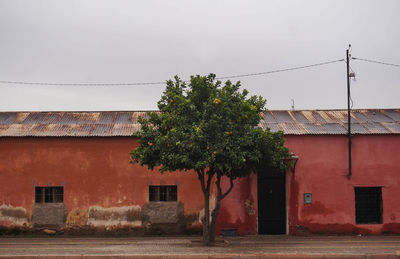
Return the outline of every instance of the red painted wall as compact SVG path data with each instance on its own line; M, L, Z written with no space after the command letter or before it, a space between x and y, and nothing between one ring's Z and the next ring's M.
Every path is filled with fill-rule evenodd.
M34 202L34 186L64 185L64 200L69 213L68 221L72 224L79 224L80 218L86 215L77 211L87 211L90 206L99 206L104 208L130 206L142 206L148 202L148 185L176 184L178 188L178 200L184 204L185 215L197 218L203 207L203 199L196 175L192 172L167 173L163 175L129 163L129 152L137 146L137 139L126 137L115 137L111 138L0 138L0 206L25 207L27 215L31 215ZM400 163L398 163L400 151L400 137L395 135L357 135L353 137L353 175L348 178L347 145L347 138L343 136L326 135L320 136L286 136L286 146L299 157L295 172L287 171L287 191L288 225L290 234L317 233L359 233L363 234L400 233L400 204L397 199L400 195ZM224 228L237 228L239 234L257 234L257 177L253 174L248 177L236 180L234 190L223 200L217 227L217 234ZM383 224L356 224L354 188L359 186L371 187L382 186L383 209ZM313 203L305 205L303 199L303 193L313 193ZM224 189L228 188L229 183L224 181ZM0 225L6 225L7 222L0 220Z
M352 177L348 176L348 144L346 136L286 136L286 146L299 157L295 173L288 172L287 182L289 195L288 201L290 233L345 233L378 234L387 232L400 233L400 204L398 200L400 193L400 166L398 162L400 151L400 137L395 135L357 135L352 138ZM383 214L383 224L355 224L355 200L354 187L373 187L382 186ZM303 193L312 193L313 204L304 204Z
M222 229L229 229L236 228L239 235L253 234L257 234L257 175L252 174L247 177L240 179L234 180L234 187L229 195L222 199L220 213L217 222L217 226L216 230L217 234L220 234ZM222 182L223 190L224 192L229 186L229 181L225 178Z
M197 216L203 207L203 200L199 182L194 172L165 173L163 175L156 171L151 171L137 164L130 164L130 152L138 146L136 138L130 137L95 138L0 138L0 205L25 208L29 218L32 214L34 204L35 186L64 186L64 202L68 210L68 220L72 223L83 223L81 217L86 217L89 206L98 206L104 208L130 206L142 206L149 201L148 185L178 185L178 201L183 202L185 215ZM0 219L0 225L12 224L12 221L5 221L3 216L3 223Z
M287 171L287 201L289 234L326 233L354 233L367 234L400 233L400 204L397 199L400 195L400 137L395 135L357 135L353 137L352 156L353 165L352 176L348 178L348 166L347 137L343 136L325 135L321 136L311 135L304 136L286 136L286 146L299 157L295 172ZM254 174L251 177L236 181L236 187L228 197L222 202L221 216L218 220L221 228L237 228L240 234L257 234L257 178ZM355 200L354 187L373 187L382 186L383 214L383 224L355 224ZM244 202L248 199L253 202L256 214L252 216L247 214ZM303 193L312 193L313 204L304 204Z

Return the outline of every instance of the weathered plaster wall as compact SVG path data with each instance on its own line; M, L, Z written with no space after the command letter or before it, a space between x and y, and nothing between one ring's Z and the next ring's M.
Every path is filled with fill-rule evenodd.
M34 227L58 227L63 226L66 220L67 215L68 211L64 203L39 203L34 205L32 216L31 220Z
M352 140L352 176L348 178L348 165L347 138L343 136L286 136L286 146L299 157L295 173L287 172L289 223L290 233L358 233L365 234L400 233L400 204L398 200L400 193L400 163L398 163L400 151L400 137L393 135L355 135ZM382 186L383 213L383 224L355 224L355 200L354 187L372 187L375 186ZM312 193L313 204L304 204L303 193Z
M78 227L86 226L95 227L148 227L152 225L152 220L159 228L162 222L159 217L154 216L154 211L158 209L160 217L165 216L168 222L176 218L175 223L184 224L183 228L199 227L199 215L203 207L203 201L199 182L194 172L165 173L163 175L156 171L151 171L137 164L131 164L129 154L137 145L137 139L128 137L96 138L0 138L0 226L26 225L31 227L36 224L41 226L47 221L59 224L59 218L45 218L43 214L44 210L34 203L35 186L64 186L64 204L66 209L65 226ZM149 205L148 196L148 185L178 185L178 202L167 204Z
M6 205L5 206L4 204L0 206L0 225L7 226L25 226L29 224L28 221L29 216L27 213L26 209L22 207L17 207Z
M192 172L167 173L163 175L129 163L129 152L137 146L135 138L115 137L111 138L0 138L0 226L32 226L34 210L34 186L64 186L64 202L67 212L65 223L66 227L83 228L89 227L100 228L142 228L152 226L159 228L168 227L168 231L181 231L185 228L198 228L203 210L203 199L196 175ZM288 211L289 234L312 233L360 233L365 234L400 233L400 203L396 200L400 195L400 163L397 163L400 152L400 137L393 135L353 136L353 176L348 178L347 141L346 136L317 136L286 136L286 146L300 157L295 173L287 171ZM236 180L234 190L223 200L217 227L217 234L224 228L237 228L239 234L257 234L257 177L253 174L248 177ZM383 224L355 224L354 186L382 186L383 210ZM149 204L148 199L148 185L178 185L178 202L173 204ZM313 193L313 204L303 205L303 193ZM224 190L228 189L229 183L224 180L223 185ZM215 204L212 197L211 204Z
M236 228L239 235L252 234L257 234L257 175L253 174L241 179L234 180L234 187L231 192L226 198L222 200L220 212L217 222L217 233L220 234L222 229L227 229ZM223 191L226 191L229 187L229 181L225 179L222 181Z
M398 161L400 157L400 137L393 135L374 135L354 136L352 153L353 163L352 176L348 178L347 141L346 136L286 136L286 145L290 150L300 157L294 173L289 170L286 177L287 185L287 201L289 234L324 233L358 233L365 234L400 233L400 204L397 199L400 195L400 165ZM230 195L223 201L217 229L218 233L224 228L237 228L239 234L257 234L257 177L253 174L246 178L235 181L235 186ZM355 202L354 187L372 187L375 186L382 186L383 211L383 224L355 224ZM303 193L312 193L313 203L304 205ZM224 187L228 188L229 182L224 180Z

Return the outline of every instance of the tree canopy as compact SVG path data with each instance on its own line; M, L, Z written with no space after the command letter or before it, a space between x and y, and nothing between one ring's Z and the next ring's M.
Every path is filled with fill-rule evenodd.
M212 180L215 176L217 191L217 204L212 214L212 223L205 216L203 220L203 234L204 240L207 244L214 240L215 222L218 215L220 202L233 188L233 180L247 175L252 172L281 171L285 170L286 165L283 158L289 157L288 151L283 145L282 132L272 133L269 129L263 130L259 125L266 102L261 96L248 96L248 90L240 90L240 82L235 83L216 81L214 73L207 76L192 76L188 85L176 76L174 81L169 80L165 90L158 104L159 112L149 113L147 118L139 118L142 127L138 134L140 146L131 153L133 160L152 169L159 167L160 172L182 170L192 170L196 172L200 181L205 201L206 216L209 212L208 202ZM227 177L230 181L230 187L224 194L221 189L221 177Z

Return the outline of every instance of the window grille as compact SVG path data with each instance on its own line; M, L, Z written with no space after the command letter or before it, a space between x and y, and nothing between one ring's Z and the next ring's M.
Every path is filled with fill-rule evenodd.
M170 186L149 186L149 201L177 201L177 187L176 185Z
M35 187L35 202L38 203L62 203L63 201L63 187Z
M382 202L382 192L381 187L355 187L355 199L356 221L357 224L382 224L382 213L383 209Z

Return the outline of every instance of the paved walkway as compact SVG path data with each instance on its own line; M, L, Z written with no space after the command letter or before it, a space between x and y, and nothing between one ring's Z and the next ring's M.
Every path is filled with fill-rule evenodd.
M400 236L266 236L254 236L220 238L214 247L205 247L201 245L200 237L158 237L94 238L47 237L31 238L22 237L10 238L0 237L0 258L95 258L205 258L400 258Z

